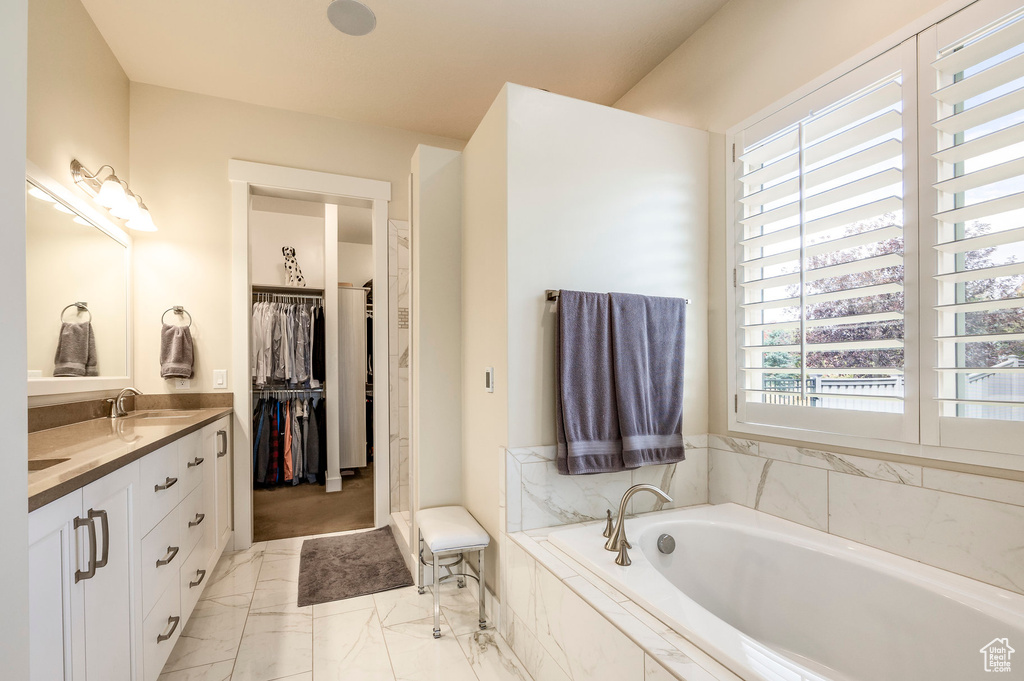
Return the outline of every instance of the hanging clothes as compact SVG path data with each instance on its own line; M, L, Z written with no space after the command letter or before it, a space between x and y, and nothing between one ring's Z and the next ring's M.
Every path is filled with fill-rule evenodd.
M271 386L319 388L319 383L311 381L314 366L313 349L315 342L314 333L323 333L323 316L322 303L318 301L291 303L268 301L258 301L253 303L251 315L251 375L254 386L259 388ZM319 330L315 330L313 323L315 317L318 321ZM318 380L324 381L322 374Z
M260 398L253 410L253 423L254 443L253 449L254 485L258 487L271 487L279 485L296 485L304 483L325 483L322 474L325 469L326 453L326 441L324 425L326 418L325 400L321 397L311 398L277 399L271 391L267 397Z

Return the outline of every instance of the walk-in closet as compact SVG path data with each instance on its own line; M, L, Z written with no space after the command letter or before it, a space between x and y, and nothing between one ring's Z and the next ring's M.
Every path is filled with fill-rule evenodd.
M371 527L374 523L373 287L374 269L370 207L361 205L333 205L290 197L253 194L249 206L249 250L251 274L251 360L253 540L262 541ZM325 294L333 288L337 296Z

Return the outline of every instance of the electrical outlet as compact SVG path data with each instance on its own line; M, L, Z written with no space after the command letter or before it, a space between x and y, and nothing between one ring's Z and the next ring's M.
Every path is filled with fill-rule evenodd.
M225 389L228 387L227 370L213 370L213 387L216 389Z
M190 379L182 378L176 378L175 381L175 388L178 390L185 390L190 389L191 385Z

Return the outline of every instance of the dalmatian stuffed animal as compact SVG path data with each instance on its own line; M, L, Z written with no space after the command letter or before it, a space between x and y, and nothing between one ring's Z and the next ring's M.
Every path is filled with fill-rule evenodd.
M284 264L286 272L286 285L291 286L305 287L306 284L300 267L295 256L295 248L286 246L282 248L285 262Z

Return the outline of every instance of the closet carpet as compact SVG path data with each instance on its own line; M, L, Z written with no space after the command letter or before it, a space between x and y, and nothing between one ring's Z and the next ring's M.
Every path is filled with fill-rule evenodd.
M254 516L254 541L258 542L317 534L331 533L372 527L374 520L374 486L373 465L357 470L356 476L344 476L341 492L327 494L323 486L306 484L254 490L253 495Z

